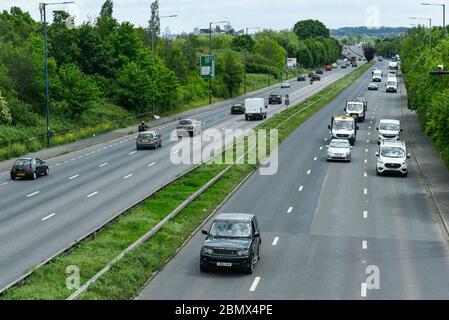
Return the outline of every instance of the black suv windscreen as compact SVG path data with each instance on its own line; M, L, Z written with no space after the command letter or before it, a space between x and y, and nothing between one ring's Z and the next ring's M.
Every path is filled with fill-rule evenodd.
M224 221L215 221L212 226L209 234L213 237L232 238L247 238L251 237L251 226L249 222Z
M179 123L179 125L185 126L186 125L191 125L192 123L191 121L187 120L181 120Z

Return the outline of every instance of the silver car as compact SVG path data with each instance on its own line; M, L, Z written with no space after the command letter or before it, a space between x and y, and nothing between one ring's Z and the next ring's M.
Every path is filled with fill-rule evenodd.
M338 139L333 139L327 147L327 161L345 161L350 162L351 160L351 149L353 148L350 144L348 140Z
M193 137L197 135L201 134L201 122L196 120L190 119L184 119L179 121L177 128L177 136L180 138L187 135L188 136Z

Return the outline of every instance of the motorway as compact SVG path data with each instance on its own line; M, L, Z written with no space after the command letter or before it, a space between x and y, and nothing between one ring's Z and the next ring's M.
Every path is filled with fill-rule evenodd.
M199 256L204 235L197 233L173 259L154 277L137 299L236 300L321 299L449 299L449 249L448 240L413 158L409 159L409 178L376 176L377 122L383 118L401 119L400 94L386 94L383 85L379 92L365 90L372 77L370 70L325 108L318 112L291 135L279 148L279 172L274 176L262 176L256 173L220 208L219 213L251 213L256 215L262 228L262 256L252 275L226 272L200 273ZM325 155L329 137L328 125L332 115L342 114L345 102L360 95L366 97L369 103L367 120L361 124L351 163L327 163ZM368 270L379 270L379 288L367 288ZM380 67L385 70L388 66L386 61Z
M0 252L0 288L5 287L32 268L61 251L143 198L147 197L160 187L188 170L190 165L174 165L169 160L174 144L169 138L176 125L171 122L158 130L163 136L163 148L156 150L135 151L135 136L130 136L91 147L48 160L50 175L34 181L10 181L8 172L0 174ZM194 118L203 122L203 128L230 129L247 129L255 127L261 122L245 122L243 116L230 116L230 105L241 100L235 99L230 101L228 107L203 113ZM338 69L324 75L322 81L311 85L307 82L292 81L290 89L276 89L283 94L290 93L292 104L302 101L351 71ZM268 113L269 117L283 110L286 106L270 106ZM274 88L268 88L259 96L266 98Z

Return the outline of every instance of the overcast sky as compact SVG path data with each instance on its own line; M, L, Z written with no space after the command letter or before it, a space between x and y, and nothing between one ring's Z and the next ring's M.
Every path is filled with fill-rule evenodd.
M160 0L160 15L178 14L179 18L161 19L161 31L168 25L173 33L190 32L196 27L207 28L210 21L229 20L236 30L253 27L271 28L275 30L291 28L296 21L309 18L318 19L325 23L328 27L333 28L348 26L402 26L409 27L411 23L419 23L408 19L412 16L425 17L432 17L435 25L442 25L442 8L420 6L421 0L374 0L370 1L356 0L337 1L333 0ZM136 25L146 26L150 15L150 4L153 0L114 0L114 16L120 21L129 21ZM97 16L105 0L74 0L77 4L49 7L49 9L66 9L77 17L78 23ZM40 19L38 4L41 0L0 0L0 10L8 10L12 6L19 6L24 10L30 12L35 19ZM438 0L428 0L433 3L443 3Z

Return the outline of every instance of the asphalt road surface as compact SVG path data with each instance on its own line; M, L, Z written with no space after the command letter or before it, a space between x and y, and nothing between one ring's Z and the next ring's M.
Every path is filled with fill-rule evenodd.
M279 172L274 176L253 175L221 209L220 213L255 213L262 227L262 256L252 275L224 272L201 273L199 269L199 255L204 235L196 234L179 253L145 288L138 299L227 299L234 300L265 299L449 299L449 248L447 239L413 159L409 160L409 174L408 178L376 176L377 124L381 118L401 119L399 94L385 93L384 81L379 92L366 90L372 72L368 72L335 100L305 123L280 146ZM351 163L326 163L326 147L329 140L328 124L332 115L341 114L346 101L360 95L366 96L369 103L367 120L361 124ZM378 288L366 285L373 270L379 274ZM382 70L387 68L386 62L381 64Z
M163 136L163 148L156 150L135 151L135 135L91 147L49 160L50 175L34 181L10 181L8 172L0 174L0 288L4 287L38 264L62 250L146 196L188 169L190 165L173 165L169 160L174 144L169 138L176 125L171 123L158 130ZM234 98L226 108L205 112L195 118L203 122L203 130L208 128L225 129L246 129L255 127L260 121L246 122L243 115L230 115L230 104L241 101ZM322 81L311 85L307 82L291 81L291 89L277 89L284 95L290 93L292 105L305 99L351 71L338 69L324 75ZM270 106L268 113L270 117L286 108L282 106ZM260 97L266 98L273 89L269 87Z

